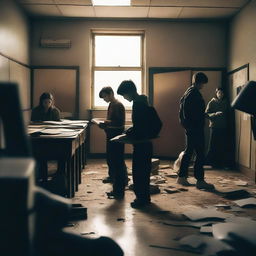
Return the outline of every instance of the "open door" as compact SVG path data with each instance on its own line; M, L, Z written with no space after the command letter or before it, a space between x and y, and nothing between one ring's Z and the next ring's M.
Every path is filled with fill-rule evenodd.
M154 155L164 157L176 158L183 149L184 151L185 141L184 130L179 122L179 101L186 89L190 86L191 82L191 71L189 70L187 71L183 71L163 73L154 74L153 78L154 84L154 100L153 104L157 111L163 123L162 129L160 133L160 137L154 141Z
M160 134L160 138L154 141L154 155L164 157L176 158L180 152L184 150L185 142L184 130L179 123L179 102L186 89L191 85L191 78L194 73L200 72L200 70L194 70L181 71L177 71L162 73L157 73L153 75L154 92L153 95L153 103L158 112L160 117L163 122L163 127ZM201 93L204 99L206 104L215 96L215 89L222 85L222 70L202 70L207 76L209 80L206 86L202 89ZM205 139L206 143L205 148L207 152L209 140L209 124L206 120L205 131Z

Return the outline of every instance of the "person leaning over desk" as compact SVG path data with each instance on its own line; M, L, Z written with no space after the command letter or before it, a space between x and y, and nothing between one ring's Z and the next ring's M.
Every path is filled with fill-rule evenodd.
M44 92L40 97L39 105L36 107L32 109L31 120L32 121L60 121L60 110L54 106L54 99L52 94L48 92Z

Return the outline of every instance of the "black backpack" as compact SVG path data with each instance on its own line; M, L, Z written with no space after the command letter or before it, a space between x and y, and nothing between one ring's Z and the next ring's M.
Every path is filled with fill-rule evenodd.
M161 130L162 126L162 122L156 110L153 106L149 106L147 109L148 113L148 120L147 135L150 139L158 137L159 134Z

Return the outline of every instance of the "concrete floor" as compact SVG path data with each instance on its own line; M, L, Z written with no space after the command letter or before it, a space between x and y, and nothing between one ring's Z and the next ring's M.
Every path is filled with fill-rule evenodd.
M67 230L92 238L102 236L107 236L112 238L121 246L124 251L126 256L168 256L172 255L179 256L194 255L194 253L174 250L179 247L179 239L187 235L194 234L200 234L199 229L188 227L178 227L166 225L164 223L175 220L183 222L187 219L182 215L185 211L206 208L221 203L232 205L236 205L231 201L211 192L201 191L192 186L188 188L188 191L171 194L164 193L164 188L171 186L178 188L181 187L176 184L176 178L166 177L174 171L169 168L159 170L159 174L166 179L166 183L160 184L161 194L152 195L152 205L142 210L134 209L130 207L130 203L134 198L133 191L127 190L125 195L125 199L120 201L107 199L105 192L111 191L111 184L102 184L102 180L107 174L107 168L104 160L100 159L89 159L86 167L82 174L82 183L72 203L80 203L87 207L88 215L88 219L80 221L73 221L74 226L67 228ZM227 170L206 170L205 174L206 180L214 184L218 191L224 191L228 189L244 189L252 193L256 194L256 186L249 179L238 172ZM252 208L241 212L232 212L233 215L241 217L250 217L256 220L256 209ZM243 187L235 185L237 180L242 180L248 182L248 186ZM174 249L155 248L151 246L166 247L170 247ZM131 161L127 160L126 162L129 169L131 168ZM165 161L161 161L161 164L170 164L170 162ZM190 181L195 183L194 178L189 178ZM220 210L227 212L229 210Z

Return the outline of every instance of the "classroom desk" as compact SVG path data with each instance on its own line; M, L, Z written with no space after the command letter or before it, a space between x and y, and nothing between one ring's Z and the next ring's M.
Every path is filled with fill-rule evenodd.
M87 128L87 124L82 128L68 127L73 130L72 135L64 132L58 135L44 134L32 134L30 135L33 153L36 160L40 163L46 162L52 160L58 161L58 174L65 176L65 183L66 193L68 198L74 197L75 193L78 189L78 186L81 182L81 171L84 167L86 163L86 150ZM49 129L49 127L54 130L53 126L42 125L43 129ZM37 127L37 129L40 129L38 125L30 125L29 128ZM60 126L56 126L57 130ZM64 127L67 128L68 126Z

